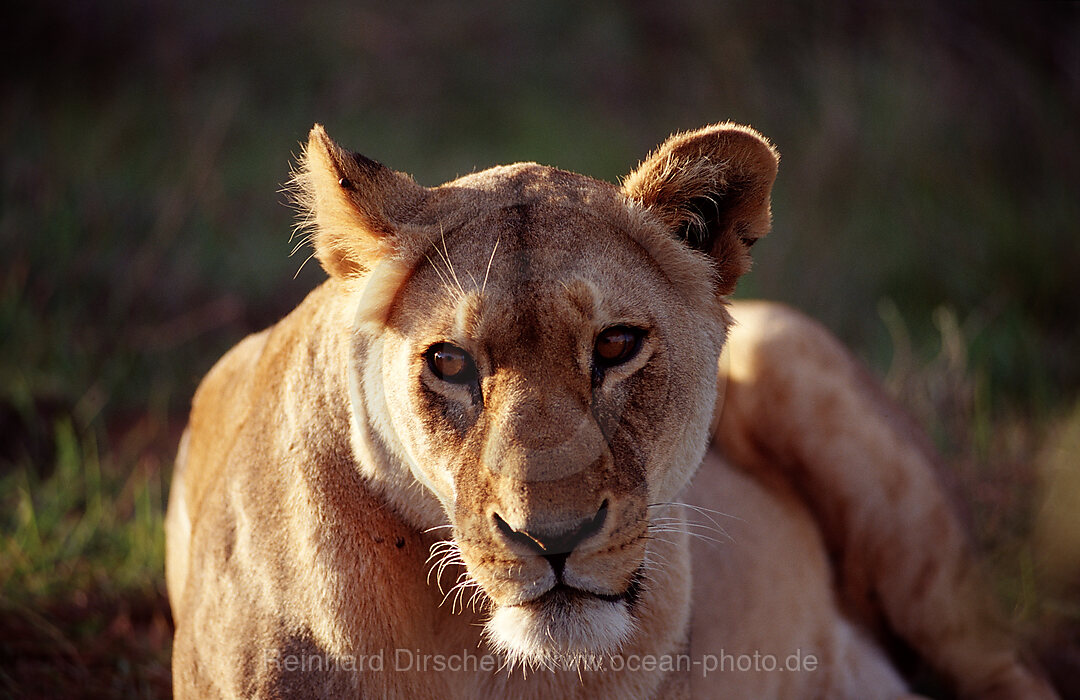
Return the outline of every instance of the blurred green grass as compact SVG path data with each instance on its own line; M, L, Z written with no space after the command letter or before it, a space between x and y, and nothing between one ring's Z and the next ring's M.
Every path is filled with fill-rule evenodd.
M322 121L339 141L431 185L495 163L530 159L615 180L670 132L728 118L752 124L773 138L783 155L774 201L775 225L738 293L787 301L823 320L886 378L944 451L1001 594L1016 616L1044 625L1078 618L1060 589L1042 587L1034 541L1048 443L1069 454L1080 378L1080 129L1080 10L1076 4L948 3L902 6L880 0L842 6L672 2L500 4L489 0L462 7L425 2L393 8L362 2L288 3L241 0L225 5L126 0L103 4L57 0L4 5L0 105L0 487L0 629L53 616L70 622L32 638L84 640L131 623L130 601L144 601L134 637L162 627L161 519L173 449L196 382L230 344L284 315L322 276L316 266L289 255L292 218L278 190L311 122ZM88 659L84 648L53 653L0 645L0 691L29 693L19 658L72 668L73 678L99 669L133 697L167 692L167 641L143 659L150 675L122 671L123 651Z

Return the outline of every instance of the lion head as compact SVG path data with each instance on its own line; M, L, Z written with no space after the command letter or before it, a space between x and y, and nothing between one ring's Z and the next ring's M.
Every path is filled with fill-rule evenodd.
M770 227L769 197L777 166L777 154L763 137L743 126L720 124L670 138L618 186L532 163L492 168L431 189L334 143L320 126L313 128L296 176L296 189L320 263L356 295L356 326L349 376L354 423L353 446L365 475L410 522L448 537L436 546L437 563L464 566L463 585L473 587L487 608L486 637L512 661L544 665L616 652L636 629L636 602L648 581L661 507L676 500L702 458L712 417L718 361L729 321L723 300L749 265L748 248Z

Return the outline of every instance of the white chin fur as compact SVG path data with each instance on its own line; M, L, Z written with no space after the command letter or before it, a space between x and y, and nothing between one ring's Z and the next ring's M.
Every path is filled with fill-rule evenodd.
M505 656L511 668L519 664L531 667L562 668L575 668L581 663L617 653L633 632L634 622L624 601L612 602L585 596L576 596L571 599L536 601L528 604L498 608L487 622L485 628L486 636L493 647Z

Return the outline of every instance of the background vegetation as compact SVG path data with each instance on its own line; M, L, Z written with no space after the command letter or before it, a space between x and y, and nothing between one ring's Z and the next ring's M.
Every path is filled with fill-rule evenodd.
M339 141L431 184L495 163L529 159L615 180L668 133L727 118L752 124L771 137L783 154L772 235L755 248L757 267L738 293L788 301L820 318L861 354L932 433L949 462L947 478L963 503L1007 612L1028 631L1062 686L1078 692L1077 511L1080 507L1080 361L1080 6L1075 4L929 3L923 6L872 0L843 7L819 3L576 2L439 4L419 1L394 9L367 2L286 3L45 0L5 4L0 119L0 695L167 697L170 624L162 583L162 516L175 444L196 382L228 346L286 313L323 275L313 263L295 276L305 254L289 257L291 216L278 190L312 121L324 122Z

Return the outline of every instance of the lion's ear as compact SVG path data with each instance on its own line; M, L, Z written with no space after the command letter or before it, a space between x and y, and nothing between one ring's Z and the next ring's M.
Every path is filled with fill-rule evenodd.
M359 277L371 270L378 261L393 249L395 233L417 211L427 191L408 176L391 170L377 162L343 149L331 139L321 125L317 124L310 131L309 138L293 177L291 190L299 210L301 228L308 228L315 252L323 267L330 275L341 278Z
M650 209L670 231L688 245L713 257L717 267L720 294L731 294L737 279L750 268L749 248L760 237L767 233L771 224L770 196L778 165L778 153L766 139L750 128L729 123L723 123L670 137L623 180L625 195Z

